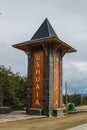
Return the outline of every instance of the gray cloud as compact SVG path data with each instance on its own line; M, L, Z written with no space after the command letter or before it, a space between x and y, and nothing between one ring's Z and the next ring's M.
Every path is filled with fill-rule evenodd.
M20 51L15 49L11 46L6 43L0 43L1 47L0 45L0 65L3 65L7 67L11 66L12 70L16 73L17 72L23 75L25 75L27 72L27 58L26 54Z
M68 64L68 66L65 66L64 69L64 77L63 75L64 79L64 85L63 85L65 88L65 81L67 81L68 87L68 93L75 93L73 92L81 93L81 92L85 93L86 92L87 94L87 69L86 71L82 70L78 70L80 69L76 66L72 64Z

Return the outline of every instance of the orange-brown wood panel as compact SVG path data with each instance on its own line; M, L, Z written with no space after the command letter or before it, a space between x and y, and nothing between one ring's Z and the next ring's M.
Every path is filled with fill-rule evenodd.
M60 62L58 56L58 54L54 54L54 99L53 108L56 109L60 107Z
M44 76L43 72L44 66L43 68L44 64L44 55L43 51L37 51L39 52L34 52L33 57L33 79L32 94L32 107L35 108L42 108L43 104L43 74Z
M58 60L58 77L59 75L58 80L58 108L60 108L60 60Z

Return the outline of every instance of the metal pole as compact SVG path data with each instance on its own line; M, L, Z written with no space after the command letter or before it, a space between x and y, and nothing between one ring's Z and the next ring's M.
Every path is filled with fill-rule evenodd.
M83 104L83 92L81 92L81 107Z

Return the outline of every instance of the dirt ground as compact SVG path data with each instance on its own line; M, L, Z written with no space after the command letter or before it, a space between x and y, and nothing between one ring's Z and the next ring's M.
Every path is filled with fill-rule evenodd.
M87 112L81 112L83 113L71 114L65 114L64 116L60 117L53 117L47 118L49 117L43 117L43 118L41 117L36 119L34 118L29 119L28 117L26 120L26 118L22 120L14 121L7 122L1 123L0 124L0 130L68 130L66 129L71 128L82 124L87 123ZM87 109L87 107L84 107L84 109ZM79 107L78 109L83 109Z

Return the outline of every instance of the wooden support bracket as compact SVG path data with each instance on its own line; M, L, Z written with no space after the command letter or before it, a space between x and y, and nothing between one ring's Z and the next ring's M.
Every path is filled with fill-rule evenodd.
M28 58L31 58L31 50L27 49L27 51L25 51L26 55L30 57Z
M66 49L62 51L62 57L66 54L67 50Z
M45 56L49 55L48 54L47 47L43 44L42 43L43 50L44 48Z

